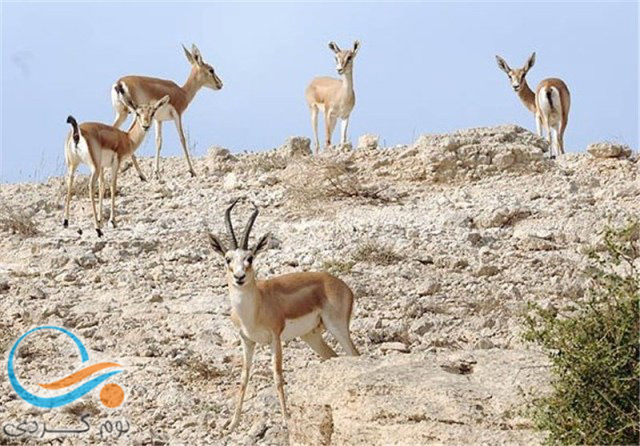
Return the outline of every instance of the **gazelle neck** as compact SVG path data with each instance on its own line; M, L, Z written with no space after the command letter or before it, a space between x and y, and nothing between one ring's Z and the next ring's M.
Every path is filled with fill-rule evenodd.
M530 88L526 80L524 80L524 83L521 89L517 92L518 96L528 110L529 109L532 113L536 113L536 109L535 94Z
M229 294L231 305L240 319L242 320L243 324L253 325L253 323L257 317L262 300L262 297L260 291L257 286L254 278L251 279L241 287L240 287L233 283L233 279L228 279Z
M142 127L139 123L137 119L136 118L127 132L128 137L131 143L130 152L134 152L137 149L144 139L146 133Z
M197 71L195 67L192 67L190 74L186 81L182 87L186 94L188 104L192 101L196 94L203 85L203 83L197 79L198 75L197 76Z
M345 71L343 75L341 75L342 81L342 89L344 94L349 94L353 93L353 76L352 69Z

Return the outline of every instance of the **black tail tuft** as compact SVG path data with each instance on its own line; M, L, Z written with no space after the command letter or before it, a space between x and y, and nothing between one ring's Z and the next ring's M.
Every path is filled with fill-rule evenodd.
M125 94L124 88L123 88L122 84L118 83L113 87L118 94L123 95Z
M69 115L66 122L72 126L73 130L73 137L74 143L76 146L79 142L80 137L79 132L78 125L76 120L73 116Z
M547 88L546 91L546 95L551 109L553 109L554 108L552 98L552 90L549 88Z

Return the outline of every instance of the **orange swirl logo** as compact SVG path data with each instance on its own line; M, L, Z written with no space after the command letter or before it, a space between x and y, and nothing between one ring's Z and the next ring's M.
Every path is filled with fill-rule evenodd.
M70 403L90 392L114 375L122 372L122 370L116 370L101 374L91 379L67 393L52 397L44 397L33 394L20 384L14 370L14 359L15 353L21 341L28 335L36 331L47 329L55 330L66 334L77 346L83 363L90 360L86 349L78 337L64 328L53 326L41 326L30 330L21 336L11 349L7 366L9 379L13 388L20 397L27 402L38 407L51 408L59 407ZM49 390L56 390L68 388L108 368L121 367L119 364L111 362L101 362L81 369L61 379L48 383L38 385L42 388ZM100 400L106 407L113 408L117 407L124 401L124 391L118 384L110 383L103 386L100 392Z

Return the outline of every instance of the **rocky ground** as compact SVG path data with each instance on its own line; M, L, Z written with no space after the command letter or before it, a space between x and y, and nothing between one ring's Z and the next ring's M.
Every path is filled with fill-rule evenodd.
M337 149L310 158L306 139L294 138L278 149L258 154L233 155L216 147L194 163L198 176L190 179L184 158L162 160L163 179L141 183L131 168L120 175L116 204L119 225L98 239L92 225L86 177L77 180L69 229L63 229L64 178L52 178L44 184L17 184L0 186L0 349L5 359L18 336L37 325L64 325L84 341L93 362L115 361L126 370L112 379L125 390L125 402L114 410L100 404L98 389L64 409L33 409L14 394L3 371L0 381L0 421L3 425L28 418L59 426L77 423L79 414L90 413L97 424L85 435L45 434L74 445L100 441L97 420L128 420L131 429L119 439L122 444L283 444L390 445L485 443L495 444L539 442L543 438L526 418L526 405L548 385L545 357L521 340L520 316L529 301L558 308L583 295L588 285L582 275L586 249L599 243L602 228L640 215L640 163L629 152L598 146L589 154L569 154L554 162L545 158L546 142L517 126L467 130L447 135L426 135L406 147L376 148L375 138L362 138L362 147ZM261 209L253 235L274 234L270 247L256 262L261 278L292 271L327 270L347 281L357 296L351 331L362 358L338 358L322 364L305 344L295 340L285 345L285 380L292 413L288 431L282 424L271 374L268 348L258 349L241 426L229 435L224 429L234 407L241 366L240 343L231 323L221 260L209 249L206 230L224 233L223 210L236 196L247 199L238 210L236 226L242 227L253 200ZM34 383L55 379L79 369L80 360L71 342L45 331L27 338L17 353L16 366L21 383L35 392ZM142 167L150 177L152 160L142 159ZM18 443L37 442L24 435ZM10 440L0 432L0 444Z

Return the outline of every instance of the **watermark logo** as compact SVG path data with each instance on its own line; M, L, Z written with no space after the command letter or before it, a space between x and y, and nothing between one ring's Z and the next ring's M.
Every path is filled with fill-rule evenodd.
M41 326L32 329L23 334L16 342L10 351L7 368L9 380L11 385L20 398L32 405L42 408L57 408L68 404L82 397L101 385L111 377L123 371L121 370L113 370L94 377L72 390L58 396L46 397L33 394L20 384L14 370L14 357L20 343L29 335L39 330L54 330L63 333L73 341L78 349L83 364L89 360L88 352L78 337L66 329L55 326ZM38 384L42 389L55 390L66 389L108 368L121 367L119 364L111 362L101 362L83 368L61 379L51 382ZM100 392L100 400L106 407L113 408L117 407L124 401L124 391L119 385L112 383L104 385Z

